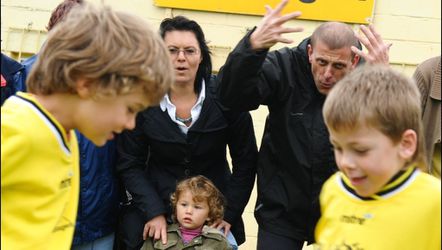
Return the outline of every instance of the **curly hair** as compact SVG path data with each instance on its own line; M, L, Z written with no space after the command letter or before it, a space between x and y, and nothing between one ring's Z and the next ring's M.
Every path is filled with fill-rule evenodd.
M209 179L201 175L199 175L180 181L177 185L176 190L171 196L171 200L173 211L173 219L176 221L177 216L176 211L176 206L178 201L181 194L186 191L190 191L193 196L194 201L198 202L207 201L209 208L208 225L210 225L216 221L222 219L224 214L225 199L223 195Z

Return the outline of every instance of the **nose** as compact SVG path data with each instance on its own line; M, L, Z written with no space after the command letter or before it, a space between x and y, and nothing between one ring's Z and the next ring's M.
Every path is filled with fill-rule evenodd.
M328 65L325 70L324 74L324 78L328 79L327 80L333 77L333 71L331 66L329 65Z
M185 51L180 49L180 51L179 49L176 56L178 60L185 60L186 56L185 58Z
M193 210L192 206L187 206L185 211L187 215L188 214L192 214Z
M336 156L338 164L340 168L349 170L355 168L355 164L353 158L351 154L343 152L338 156Z

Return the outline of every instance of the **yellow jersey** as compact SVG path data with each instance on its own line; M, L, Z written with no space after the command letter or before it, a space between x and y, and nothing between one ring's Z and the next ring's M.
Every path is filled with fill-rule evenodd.
M316 244L313 249L330 250L350 249L357 250L441 250L441 184L439 180L414 168L410 168L397 176L378 193L370 197L361 197L356 194L349 181L340 171L326 181L320 194L321 216L315 231Z
M10 97L1 108L1 249L12 250L32 249L65 250L70 249L74 230L78 203L79 187L79 169L78 146L74 131L67 132L48 111L43 108L31 94L23 93L18 93L17 96Z

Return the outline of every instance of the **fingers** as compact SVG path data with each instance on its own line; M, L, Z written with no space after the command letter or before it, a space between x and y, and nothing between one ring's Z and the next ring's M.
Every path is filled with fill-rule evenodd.
M162 228L161 231L161 235L162 243L165 244L167 243L167 232L166 228Z
M365 54L362 52L363 51L354 46L351 46L351 48L352 52L358 55L363 58L365 58Z
M387 44L385 43L379 33L375 30L374 26L370 24L368 27L363 25L360 26L360 31L364 34L355 34L358 39L364 46L367 50L367 53L364 53L360 50L354 47L351 48L352 51L366 60L369 64L384 64L389 65L389 50L392 44L391 43Z
M221 221L216 221L209 226L209 227L213 228L217 228L221 223Z
M274 10L273 9L272 15L279 15L284 7L288 4L288 0L284 0L280 2Z
M228 237L227 236L227 234L230 232L231 224L223 220L222 220L216 228L219 230L223 229L224 231L224 236Z
M300 16L301 16L302 13L300 11L296 11L288 14L286 14L278 18L275 22L275 24L280 25L281 25L290 20L295 19Z
M373 50L373 48L369 41L365 36L361 36L360 34L355 34L355 35L360 42L369 50Z
M149 237L152 237L153 235L152 228L148 225L150 224L146 223L143 231L143 240L145 240Z
M269 5L265 5L266 12L265 15L266 16L270 15L272 11L272 9Z
M146 240L147 238L148 231L146 230L146 226L143 231L143 240Z

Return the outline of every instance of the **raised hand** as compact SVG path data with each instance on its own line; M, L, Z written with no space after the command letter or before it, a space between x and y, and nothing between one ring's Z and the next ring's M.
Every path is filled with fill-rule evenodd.
M359 40L367 49L368 53L365 53L361 50L353 46L351 48L353 52L365 59L367 63L374 64L382 64L389 65L389 50L393 43L385 43L380 35L376 31L371 23L368 27L363 25L360 26L360 29L364 35L363 37L361 34L355 34Z
M297 11L281 16L281 13L284 7L288 4L288 0L281 1L274 10L270 6L266 5L266 13L257 27L255 31L251 34L250 41L251 45L254 50L267 49L279 42L286 43L288 44L294 42L290 39L285 38L280 35L287 33L299 32L304 29L300 27L283 27L282 25L288 21L296 18L301 15L301 12Z

